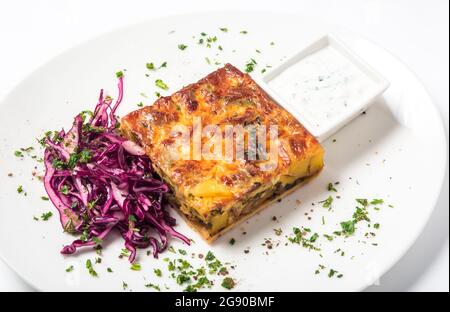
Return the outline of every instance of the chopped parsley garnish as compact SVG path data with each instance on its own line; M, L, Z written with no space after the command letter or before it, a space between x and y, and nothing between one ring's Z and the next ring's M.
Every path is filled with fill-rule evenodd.
M313 243L317 241L316 240L319 238L319 234L318 233L314 233L309 239L309 241Z
M223 281L222 282L221 286L229 290L233 288L234 288L236 283L235 282L232 278L228 277L225 277Z
M94 247L93 248L96 252L97 254L101 256L102 254L103 247L99 244Z
M218 28L223 32L228 32L228 28L227 28L223 27L225 28Z
M167 62L166 61L162 63L159 68L166 68L167 66Z
M331 278L332 277L337 273L339 272L333 269L330 269L329 274L328 272L328 277Z
M174 247L173 246L169 246L168 251L174 253L176 253L176 251Z
M64 270L67 272L72 272L74 270L74 266L72 265L69 266L69 267Z
M184 44L179 44L178 47L180 50L185 50L188 46Z
M113 271L109 266L107 269L107 272L112 273L113 273Z
M44 138L43 136L40 140L39 138L38 141L42 147L45 147L46 145L45 140L46 142L46 139L51 137L51 140L55 142L60 142L62 139L62 137L60 136L58 131L48 131L44 133Z
M379 205L384 204L384 200L382 199L374 199L369 203L372 205Z
M86 242L88 239L89 233L87 228L86 227L83 231L81 237L80 235L80 240L84 242Z
M17 157L24 157L23 153L20 151L15 151L14 155Z
M123 72L122 71L118 71L117 73L116 71L116 77L119 78L124 76Z
M331 208L332 204L334 200L332 196L330 196L325 200L321 201L318 203L322 203L322 207L327 208Z
M218 270L222 267L222 263L217 259L216 260L209 263L208 264L209 269L210 269L209 273L212 274L218 272Z
M93 248L96 252L97 254L101 256L102 254L103 247L99 244L98 244L94 247Z
M366 220L364 221L370 222L370 220L368 216L368 211L364 208L357 207L356 210L353 215L354 221L356 223L360 221Z
M364 207L367 207L369 204L368 200L366 199L356 199L356 201Z
M64 195L67 195L69 192L69 187L66 185L62 185L59 191Z
M24 192L22 184L21 186L20 184L17 188L17 193L18 193L20 194Z
M182 273L177 276L176 281L179 285L181 285L190 281L191 281L190 275L189 277L187 274L185 274Z
M217 41L217 37L215 36L211 37L209 37L206 39L207 45L206 43L206 47L211 48L211 43L215 43Z
M316 275L322 273L320 272L326 268L327 267L321 264L319 264L318 269L315 270L315 273Z
M137 104L138 107L142 107L145 105L141 102Z
M88 150L82 150L78 155L77 157L79 162L82 163L88 163L90 161L91 157L91 152Z
M124 257L128 257L130 253L131 252L127 249L123 248L122 247L121 252L119 256L120 258Z
M249 33L245 30L240 31L241 34L247 34Z
M141 265L138 263L133 263L130 267L131 270L136 271L140 271L141 269Z
M122 283L122 287L124 291L125 290L128 288L128 284L123 281Z
M103 241L101 241L103 240L95 236L93 238L92 236L92 241L98 245L102 244Z
M321 250L312 244L317 240L318 236L318 234L317 233L313 234L310 238L306 238L307 234L311 232L311 230L307 228L302 228L302 229L295 227L294 226L293 231L294 236L288 237L288 239L291 243L295 243L300 245L308 249L317 251Z
M84 164L89 162L91 158L91 152L88 150L82 150L82 151L78 153L74 153L70 154L69 160L66 162L63 161L55 158L52 163L52 166L57 169L74 169L78 163L82 163Z
M191 268L192 268L191 264L187 261L183 259L178 259L178 261L180 264L177 268L177 269L183 271L181 270L185 270Z
M187 292L197 292L197 290L193 285L189 285L182 291Z
M178 249L179 254L184 255L188 254L187 253L186 251L182 249Z
M273 229L273 230L275 234L275 235L280 236L281 236L283 231L281 230L283 229L279 228L277 229Z
M206 261L211 261L215 259L215 258L214 254L210 251L209 250L205 258Z
M327 191L332 191L337 192L337 190L334 186L333 183L330 182L328 185L327 189L329 190Z
M154 269L154 272L156 276L161 277L162 275L162 271L159 269Z
M98 201L98 197L97 199L89 201L87 204L87 208L90 209L94 208L97 201Z
M370 218L369 218L367 209L369 205L383 204L385 202L381 199L374 199L370 201L366 199L358 198L360 199L356 199L357 203L363 207L357 207L353 215L353 219L345 222L341 222L341 226L342 230L341 232L334 232L335 235L339 235L343 234L347 236L353 235L356 229L356 224L362 221L371 222ZM377 223L372 226L376 229L379 229L380 225L381 224ZM368 226L370 227L371 225L369 222ZM375 235L373 232L373 236Z
M155 85L160 88L164 90L168 90L169 89L168 85L161 80L162 79L159 79L155 80Z
M147 288L152 288L158 291L159 291L161 290L159 286L151 283L149 283L144 286Z
M23 152L27 152L27 153L32 151L35 149L31 146L25 148L21 148L19 149Z
M76 153L72 153L70 156L67 164L66 165L65 163L66 167L73 169L75 167L78 160L78 154Z
M83 110L85 111L81 111L80 114L83 121L84 122L86 121L86 117L89 116L89 117L93 117L93 115L94 115L92 111L88 110Z
M150 70L154 70L155 68L154 63L146 63L146 68Z
M231 245L234 245L236 241L234 238L232 238L229 240L229 244Z
M97 272L94 269L92 263L90 259L89 258L86 262L86 268L87 268L90 275L96 277L98 276Z
M342 222L340 224L342 229L342 233L348 236L353 235L356 229L355 224L356 223L352 220L344 222Z
M51 216L52 218L53 214L52 212L45 212L47 213L43 213L41 216L41 219L44 221L46 221L50 219Z
M195 268L186 260L181 258L170 260L168 257L162 260L169 263L168 264L169 277L175 280L178 285L185 285L184 292L195 292L206 287L211 288L213 284L213 281L209 280L207 274L211 275L218 275L225 276L229 274L228 268L220 262L210 250L206 255L200 254L197 256L201 259L205 258L206 266L202 266ZM154 273L158 276L162 274L159 269L154 269ZM181 254L184 252L178 252Z
M256 64L257 66L257 62L253 59L249 59L251 60L247 62L245 66L245 72L249 73L253 71L255 66Z

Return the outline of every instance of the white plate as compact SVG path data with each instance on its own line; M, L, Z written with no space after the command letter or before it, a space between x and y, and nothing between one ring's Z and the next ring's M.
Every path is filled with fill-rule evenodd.
M14 156L14 151L32 144L46 130L69 126L74 115L82 110L92 108L96 101L99 89L104 87L112 96L116 95L114 72L126 68L125 99L119 114L132 111L141 100L147 105L153 101L154 79L161 78L169 84L171 93L189 82L195 81L214 69L215 65L208 65L204 57L234 64L242 69L250 58L257 59L256 76L264 65L275 65L320 34L332 31L345 43L391 82L391 88L367 112L324 143L326 154L326 167L319 177L281 202L271 206L242 226L238 227L208 247L182 220L176 228L197 242L187 249L189 253L205 253L210 249L224 262L229 261L237 266L232 275L238 280L237 291L351 291L364 289L396 263L417 238L432 211L442 183L446 164L446 146L441 121L430 98L420 83L403 64L382 49L357 35L296 16L276 13L206 13L165 18L118 30L80 45L54 59L33 73L8 95L0 105L0 186L0 254L5 261L28 282L39 290L103 290L120 291L124 280L132 290L145 290L145 279L161 285L167 284L171 290L182 290L167 274L165 262L147 256L141 250L138 260L142 265L142 272L131 271L126 259L117 259L123 243L121 239L109 239L105 245L103 263L95 266L100 276L93 279L84 267L85 260L96 256L91 250L64 258L59 252L61 246L70 242L73 238L63 233L56 217L46 222L32 220L43 212L53 209L50 203L39 199L45 193L42 185L31 177L35 163L29 157L21 160ZM379 212L371 210L371 218L382 225L374 239L364 239L366 228L361 224L355 236L330 242L322 237L318 241L322 251L318 253L292 244L284 245L287 238L274 236L273 228L282 228L287 235L294 226L306 226L319 233L329 233L339 229L339 223L351 218L355 205L354 198L382 198L395 208L384 206ZM341 198L335 200L333 212L312 203L325 199L330 193L326 189L327 183L341 181L337 187ZM195 43L201 31L216 36L223 49L200 47ZM168 67L145 78L147 61L158 64L168 61ZM318 275L313 274L320 263L345 275L341 278L329 278L326 270ZM265 254L268 248L261 246L267 236L279 240L283 243ZM163 278L154 277L153 268L163 268ZM23 185L28 196L16 194L17 185ZM187 50L181 51L176 46L181 43L188 44ZM64 271L71 264L76 269L69 274ZM333 252L340 248L345 251L345 257ZM220 279L216 278L215 290L220 290ZM228 242L232 236L237 240L233 247ZM228 27L228 33L220 32L219 27ZM111 267L115 273L106 273L106 267ZM174 256L169 251L160 258ZM149 95L148 99L141 97L142 91ZM181 247L181 243L173 241L175 248ZM272 220L273 215L279 217L277 222ZM249 34L241 34L240 30L247 30ZM248 255L242 251L250 247ZM327 223L322 226L322 215ZM6 176L11 171L15 177Z

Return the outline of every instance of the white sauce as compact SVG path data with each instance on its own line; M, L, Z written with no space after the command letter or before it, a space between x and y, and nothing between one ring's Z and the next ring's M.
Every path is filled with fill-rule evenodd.
M317 126L325 126L341 117L340 116L352 107L361 105L361 101L366 100L366 96L376 87L376 83L368 76L332 46L327 46L295 63L282 72L268 83L272 89L288 102L309 122Z

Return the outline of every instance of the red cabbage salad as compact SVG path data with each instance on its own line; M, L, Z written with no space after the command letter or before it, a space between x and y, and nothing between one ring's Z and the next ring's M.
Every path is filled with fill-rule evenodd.
M44 185L49 198L59 212L61 225L66 232L79 235L80 237L62 249L61 254L74 254L79 247L97 246L114 230L119 231L125 242L125 248L130 251L129 261L134 262L136 255L136 249L151 247L154 258L167 248L170 237L175 237L189 244L190 240L173 229L176 220L170 216L164 196L170 189L153 171L150 160L139 145L120 136L118 129L120 125L115 113L123 98L123 75L120 71L117 75L119 94L115 102L101 90L94 112L84 111L75 117L72 128L68 131L61 130L52 137L44 137L45 149L44 159L45 167Z

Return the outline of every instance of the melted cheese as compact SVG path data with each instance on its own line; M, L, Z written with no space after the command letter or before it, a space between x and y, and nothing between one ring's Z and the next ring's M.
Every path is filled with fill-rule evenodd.
M170 96L160 98L151 106L143 108L129 114L122 119L121 128L125 135L136 141L144 147L156 170L174 190L173 197L180 206L183 213L193 220L197 220L211 236L240 219L242 214L247 213L273 196L283 192L304 178L313 176L323 168L323 149L311 134L290 114L271 100L248 75L228 64L223 68L219 69L198 82L188 86ZM225 125L240 126L267 126L276 125L278 129L277 145L279 149L277 165L274 170L264 171L260 167L266 163L261 160L234 160L230 162L223 160L183 160L176 157L181 151L175 147L177 137L170 131L176 126L187 127L193 134L194 118L200 118L203 126L210 124L219 126L224 137ZM208 139L202 137L202 145ZM193 143L191 139L191 155L192 157Z

